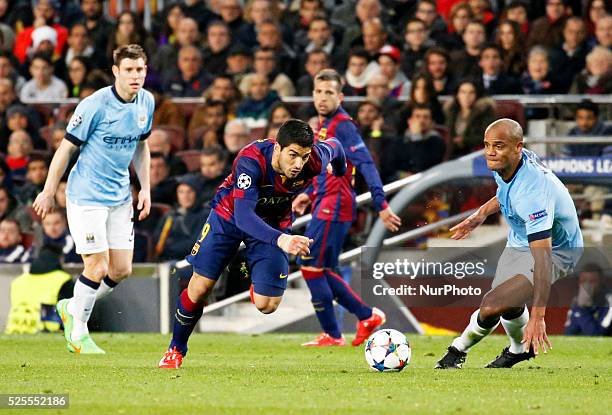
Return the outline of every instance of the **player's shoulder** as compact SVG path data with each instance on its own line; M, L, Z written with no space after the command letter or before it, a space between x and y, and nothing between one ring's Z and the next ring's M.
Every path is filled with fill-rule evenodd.
M255 160L263 170L267 162L267 158L271 156L274 145L277 141L270 139L259 139L261 140L256 140L248 144L239 151L236 157L236 162L248 162L248 160Z
M143 88L138 92L140 96L143 101L144 102L149 105L154 105L155 100L153 94L149 91Z

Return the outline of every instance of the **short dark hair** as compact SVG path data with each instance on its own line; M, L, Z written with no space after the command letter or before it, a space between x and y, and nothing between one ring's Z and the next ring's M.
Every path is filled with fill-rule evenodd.
M282 149L292 144L296 144L302 147L312 147L314 144L314 133L308 123L298 119L289 119L283 123L278 132L277 137L277 141L280 145Z
M527 12L528 8L528 5L523 1L512 1L505 7L505 11L512 10L510 9L522 8L526 10Z
M163 153L159 152L151 152L150 155L151 160L156 159L162 159L167 165L166 159Z
M334 69L327 68L320 71L314 78L314 82L321 81L335 81L337 84L337 91L341 91L343 86L343 82L342 78L338 72Z
M206 100L204 106L206 108L218 107L219 106L223 108L224 113L227 113L227 106L225 102L218 100L214 100L210 99L212 100Z
M481 49L481 55L486 50L492 49L493 50L497 51L497 52L500 57L503 56L502 50L500 46L498 44L494 43L485 43L485 44Z
M39 59L37 60L42 60L48 64L49 66L53 65L52 60L49 54L45 52L38 52L34 54L31 60L31 62L32 64L34 60Z
M598 105L589 99L584 99L577 105L576 112L580 110L584 110L593 112L594 116L597 117L599 116L599 109Z
M225 151L221 146L217 145L213 145L206 147L202 150L201 155L204 156L215 156L219 162L220 161L225 162L227 158L227 156Z
M34 153L35 154L31 154L27 163L28 168L29 167L31 163L41 161L45 163L46 167L49 167L50 162L48 157L46 155L42 154Z
M426 110L432 113L432 109L431 108L428 104L418 103L411 106L411 113L412 113L416 110Z
M142 58L146 64L147 60L147 56L143 48L136 44L129 44L121 46L114 50L113 55L113 62L115 66L120 66L120 62L124 59L137 59Z
M369 62L369 55L367 51L363 47L359 46L358 46L351 49L350 48L349 54L347 60L347 64L350 60L350 58L355 57L357 57L362 58Z

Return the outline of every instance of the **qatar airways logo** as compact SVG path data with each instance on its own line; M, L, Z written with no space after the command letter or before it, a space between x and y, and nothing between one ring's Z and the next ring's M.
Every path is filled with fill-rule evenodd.
M257 204L263 206L273 206L281 204L290 202L291 198L290 196L273 196L269 197L262 197L258 199Z

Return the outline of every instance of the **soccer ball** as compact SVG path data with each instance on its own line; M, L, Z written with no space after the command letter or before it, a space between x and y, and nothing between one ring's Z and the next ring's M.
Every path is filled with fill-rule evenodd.
M384 329L376 332L370 336L365 345L365 357L368 364L372 370L383 372L398 372L408 365L411 355L411 348L405 335L398 331L393 329Z

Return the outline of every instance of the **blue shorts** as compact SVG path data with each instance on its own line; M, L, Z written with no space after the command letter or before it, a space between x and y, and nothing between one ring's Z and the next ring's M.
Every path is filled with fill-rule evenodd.
M213 210L210 214L199 236L186 260L193 266L194 272L205 277L216 281L238 251L241 242L244 241L246 248L245 252L250 275L254 288L255 293L265 296L275 297L282 296L287 286L288 266L288 255L278 247L250 237L231 223L222 218Z
M308 266L316 268L327 268L334 269L338 264L338 259L347 234L351 226L351 222L326 221L321 219L313 218L307 227L304 235L314 240L313 244L310 247L310 254L306 256L301 256L298 260L298 265Z

